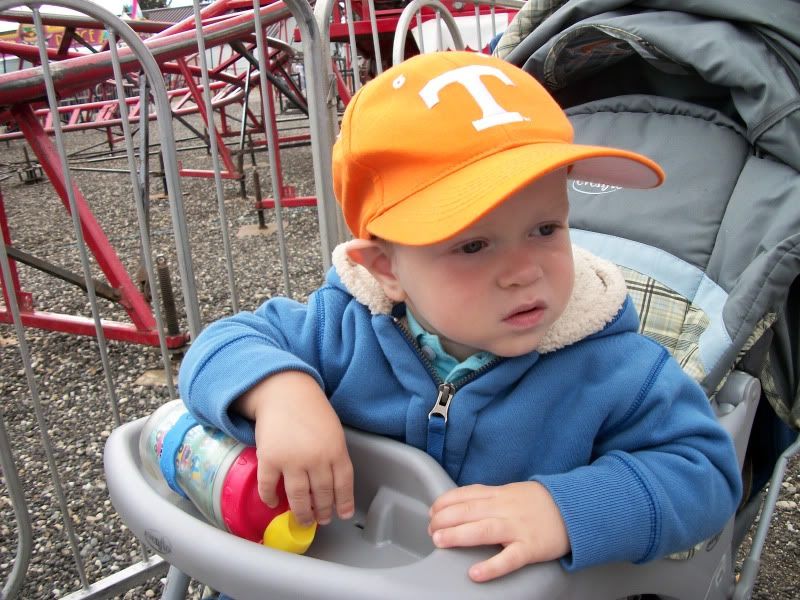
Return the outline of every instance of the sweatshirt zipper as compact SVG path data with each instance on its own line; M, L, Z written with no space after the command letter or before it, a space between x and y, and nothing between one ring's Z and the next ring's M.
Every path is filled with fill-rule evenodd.
M446 425L449 406L456 391L456 387L452 383L447 382L439 384L438 388L438 394L433 407L428 414L428 418L429 420L435 416L438 416L444 419Z
M449 406L456 391L496 365L501 359L496 357L478 369L467 374L453 382L444 382L438 374L432 361L419 349L418 344L411 333L398 317L392 317L396 325L406 339L406 340L425 366L429 374L437 385L438 395L435 403L428 416L430 418L434 415L439 415L446 419Z
M395 324L405 338L409 345L417 355L425 366L429 374L440 389L444 383L437 373L433 363L419 348L416 340L408 329L398 317L392 317Z
M393 317L395 323L411 347L425 366L437 386L437 398L432 408L428 414L428 432L427 453L443 465L444 438L450 405L457 390L495 366L502 359L496 358L488 363L453 382L444 382L438 374L432 361L420 350L416 341L406 326L398 318Z
M453 382L443 382L438 385L438 393L436 401L428 416L429 420L435 415L442 417L446 424L448 410L451 402L457 390L472 381L485 372L492 368L499 362L500 358L496 357L478 369L467 374Z

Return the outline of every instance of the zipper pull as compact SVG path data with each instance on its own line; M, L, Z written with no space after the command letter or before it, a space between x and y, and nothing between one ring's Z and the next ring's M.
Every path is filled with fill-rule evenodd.
M445 423L447 422L448 409L456 390L455 386L451 383L441 383L438 388L438 395L435 403L428 415L429 421L434 415L438 415L443 418Z

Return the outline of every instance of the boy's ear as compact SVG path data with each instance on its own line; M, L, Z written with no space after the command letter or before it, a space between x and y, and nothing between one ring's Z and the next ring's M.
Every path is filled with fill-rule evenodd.
M406 299L406 295L399 281L394 272L391 255L391 249L386 242L375 240L355 239L347 242L345 250L347 255L351 260L367 269L378 282L389 299L395 302L401 302Z

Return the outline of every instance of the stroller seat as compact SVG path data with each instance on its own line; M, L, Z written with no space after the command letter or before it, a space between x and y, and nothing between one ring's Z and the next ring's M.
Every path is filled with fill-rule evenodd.
M496 581L476 585L467 578L468 566L497 552L496 548L435 549L427 535L428 507L436 497L454 485L439 464L422 451L390 439L349 429L346 440L355 471L356 514L350 521L337 521L318 529L314 543L305 555L288 554L236 537L209 524L189 501L172 492L164 481L152 478L139 457L139 438L146 419L140 419L118 427L107 440L104 455L107 484L114 507L134 535L181 572L239 600L314 598L324 599L423 598L485 598L489 595L511 599L603 598L614 599L655 590L676 598L728 598L732 580L732 561L728 551L733 534L733 523L687 560L664 559L641 565L623 563L600 566L568 575L557 562L532 565ZM753 410L758 402L759 386L752 377L737 372L721 392L722 422L734 437L746 441Z

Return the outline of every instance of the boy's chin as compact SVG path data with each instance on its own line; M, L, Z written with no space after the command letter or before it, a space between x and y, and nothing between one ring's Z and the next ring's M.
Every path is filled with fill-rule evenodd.
M476 346L459 344L454 346L450 341L444 347L452 356L462 361L475 354L482 353L489 353L500 358L514 358L526 355L537 350L540 341L542 336L538 335L535 338L523 340L508 340Z
M549 329L549 326L541 326L528 331L521 335L512 337L501 341L498 345L500 352L495 352L496 355L508 358L518 357L530 354L539 350L543 339Z
M507 345L500 347L496 351L488 350L488 351L501 358L514 358L526 355L536 351L538 347L539 339L536 339L535 341L528 343L516 345Z

